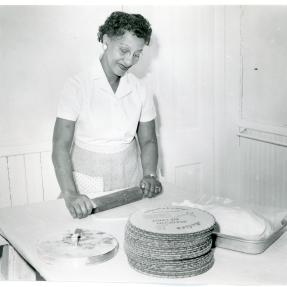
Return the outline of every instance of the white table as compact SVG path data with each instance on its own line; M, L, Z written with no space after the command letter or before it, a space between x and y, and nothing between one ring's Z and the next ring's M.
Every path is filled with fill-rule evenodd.
M198 276L179 279L168 279L149 276L137 272L130 267L123 249L124 229L128 215L140 208L149 207L190 199L188 192L180 190L169 184L164 184L165 193L160 196L152 199L147 198L137 202L100 213L92 215L84 219L73 219L68 212L62 199L17 207L0 209L0 233L9 243L33 268L39 272L44 279L51 281L91 281L100 283L107 282L132 283L173 284L189 285L196 284L287 284L287 233L283 234L277 241L262 254L252 255L218 248L214 249L215 262L213 267L207 272ZM98 229L113 235L118 239L120 246L118 253L113 259L97 265L87 266L71 266L67 268L62 268L42 262L38 256L36 249L37 242L49 234L78 227Z

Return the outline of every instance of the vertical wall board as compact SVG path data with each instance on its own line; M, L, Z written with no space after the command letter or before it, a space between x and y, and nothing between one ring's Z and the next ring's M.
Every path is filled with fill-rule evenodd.
M5 157L1 157L0 160L0 184L1 182L0 191L0 208L3 207L11 206L10 191L9 184L9 180L7 162L7 158Z
M8 157L9 181L10 179L10 190L11 194L12 206L19 205L23 205L28 203L27 196L27 192L25 168L24 158L23 154L18 156L14 156Z
M286 148L279 146L254 140L246 139L240 139L241 151L241 156L240 166L241 170L240 177L242 187L237 199L243 202L251 203L262 206L277 207L286 209L287 205L286 185L287 159L287 155Z
M217 195L228 198L235 199L240 192L240 178L239 173L240 149L237 136L238 130L239 105L241 94L241 74L240 35L240 22L241 10L239 5L224 6L224 15L218 15L219 24L224 16L224 35L220 35L223 42L224 41L224 66L223 78L216 77L215 94L215 157L215 171L216 175L215 186ZM220 30L217 30L216 37L216 43L220 34ZM223 81L223 91L220 87ZM220 63L217 59L215 64Z
M26 154L24 158L25 158L26 177L27 183L27 187L28 203L39 202L43 201L44 197L43 196L43 192L42 177L41 168L40 153L37 153L33 154Z
M52 162L51 153L52 152L45 152L41 153L41 162L42 172L43 184L44 196L44 200L52 200L57 199L61 191L57 181Z
M238 177L237 173L238 159L238 147L236 134L237 130L234 119L229 116L236 117L238 105L233 102L238 100L238 89L239 85L236 80L240 70L239 51L239 35L240 30L239 19L240 11L238 7L230 7L215 7L214 43L215 45L214 54L214 142L214 185L215 193L219 196L224 196L229 197L236 193L238 188ZM229 136L227 137L227 131Z

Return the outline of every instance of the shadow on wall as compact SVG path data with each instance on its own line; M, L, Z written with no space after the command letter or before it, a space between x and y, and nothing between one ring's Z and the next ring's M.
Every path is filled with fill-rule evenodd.
M146 85L149 92L153 94L154 102L157 116L156 121L156 131L158 139L159 154L159 158L158 169L160 170L160 174L164 177L164 168L162 147L160 135L161 121L160 111L157 97L153 82L154 81L153 72L153 64L156 60L159 54L160 49L158 39L154 34L151 39L150 45L145 47L144 50L143 55L138 64L134 66L131 70L131 72L144 81Z
M155 107L157 116L156 121L156 130L158 142L159 162L158 160L158 170L160 170L161 177L162 176L164 176L164 159L163 154L162 143L160 135L161 121L161 117L159 111L159 107L157 98L155 94L153 95Z
M131 72L135 74L138 78L142 79L144 78L151 73L152 73L152 65L158 56L159 52L159 45L157 37L153 34L149 45L150 46L146 46L144 49L142 57L141 57L139 62L133 67L132 66Z

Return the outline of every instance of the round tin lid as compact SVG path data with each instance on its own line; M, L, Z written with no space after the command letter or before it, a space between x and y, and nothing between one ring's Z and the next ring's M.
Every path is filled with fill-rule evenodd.
M50 235L43 240L38 242L37 249L38 254L42 260L50 264L70 262L70 263L75 262L78 264L90 264L103 262L111 258L116 254L119 245L117 239L111 235L97 230L81 229L76 229L78 232L68 230L61 234L59 233ZM75 234L77 237L75 240Z
M142 230L158 234L188 234L200 232L207 230L213 227L215 223L215 220L213 216L207 212L196 208L186 207L164 206L166 207L159 207L150 209L146 209L138 211L134 213L130 216L129 221L132 225Z

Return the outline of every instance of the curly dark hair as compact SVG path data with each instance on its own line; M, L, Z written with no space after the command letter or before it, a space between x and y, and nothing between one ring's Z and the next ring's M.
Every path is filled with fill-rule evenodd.
M106 34L110 37L117 36L121 36L127 31L131 32L136 35L136 36L145 40L145 44L149 46L152 30L151 25L142 15L138 14L131 14L119 11L115 11L107 18L104 24L99 27L98 38L99 42L103 42L103 35Z

